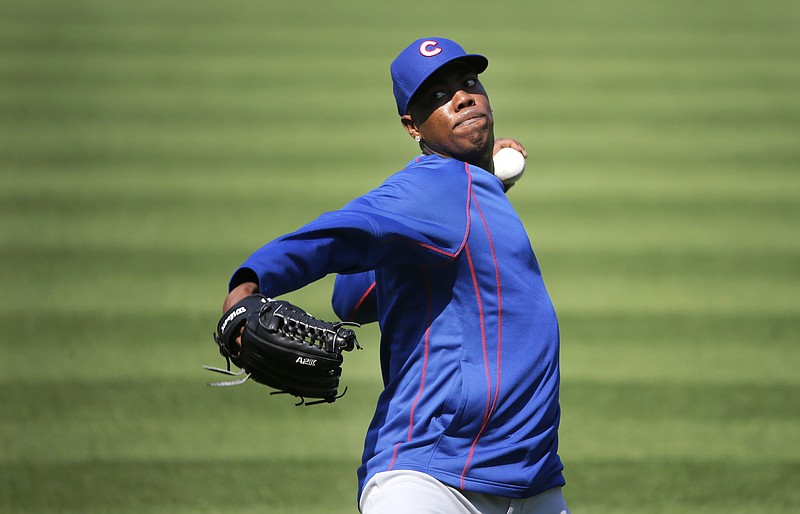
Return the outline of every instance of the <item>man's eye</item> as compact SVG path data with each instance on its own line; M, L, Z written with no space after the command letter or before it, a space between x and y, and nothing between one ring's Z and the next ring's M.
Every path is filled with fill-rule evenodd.
M470 88L474 87L477 83L477 80L473 79L467 79L465 82L465 87Z
M437 91L432 94L432 99L438 101L444 99L446 96L446 92L442 91Z

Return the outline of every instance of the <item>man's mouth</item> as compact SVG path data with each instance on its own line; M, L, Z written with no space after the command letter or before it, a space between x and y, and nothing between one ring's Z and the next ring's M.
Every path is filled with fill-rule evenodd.
M470 113L462 118L455 124L454 128L458 128L464 126L468 126L474 123L480 122L480 121L484 120L485 116L480 113Z

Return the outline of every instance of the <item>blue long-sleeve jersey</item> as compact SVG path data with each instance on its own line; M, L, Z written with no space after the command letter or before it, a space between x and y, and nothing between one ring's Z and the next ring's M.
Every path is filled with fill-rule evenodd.
M369 477L381 471L404 469L424 472L454 487L510 497L526 497L565 484L557 451L559 417L559 334L556 316L526 231L503 191L502 182L485 170L451 159L423 155L370 192L257 250L232 277L231 286L255 275L263 295L277 296L305 285L329 273L360 274L337 280L333 302L338 314L358 320L357 305L372 301L362 321L378 320L381 332L381 363L385 387L368 431L359 476L359 494Z

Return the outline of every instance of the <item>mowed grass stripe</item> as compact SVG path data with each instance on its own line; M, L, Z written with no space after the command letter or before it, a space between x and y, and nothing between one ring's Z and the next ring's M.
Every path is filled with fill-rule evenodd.
M268 511L286 513L353 513L354 506L352 462L341 460L290 461L279 459L198 459L188 461L121 461L52 464L45 467L31 464L4 466L0 478L5 486L0 500L20 514L66 512L103 513L111 511L169 513L218 512L222 509L235 508L236 512L253 513ZM800 472L798 463L755 461L744 463L721 460L641 459L573 460L567 468L568 485L564 492L571 507L602 513L637 510L646 505L649 512L668 514L679 511L706 513L724 512L744 514L760 510L766 502L776 506L772 512L791 512L800 506L800 498L792 478ZM326 495L314 494L321 482L326 484ZM291 469L293 480L286 480L287 469Z
M661 251L642 248L630 250L621 249L604 251L599 250L577 253L569 251L549 250L541 252L547 262L547 273L565 275L571 272L582 276L580 282L592 273L599 281L603 277L631 282L673 280L677 282L701 280L705 278L707 282L722 284L734 277L740 281L790 281L798 276L796 264L800 254L794 251L780 251L764 252L759 249L744 249L733 254L724 250L717 252L697 252L675 249ZM0 261L12 269L34 269L58 271L60 275L54 281L76 282L99 279L121 272L119 279L160 281L172 274L202 276L217 274L225 264L241 257L229 255L233 252L216 248L200 253L194 247L182 248L178 245L136 249L110 246L89 246L82 243L77 245L35 244L0 251ZM9 280L13 280L13 273L8 273Z
M252 383L232 388L211 388L206 382L230 379L223 375L203 370L197 364L195 376L177 379L165 374L155 377L145 369L140 378L110 378L106 380L20 380L4 384L3 403L0 409L3 416L1 461L6 462L63 462L165 459L190 460L198 456L222 458L344 459L358 461L378 393L373 381L349 377L342 381L349 387L345 396L332 405L321 405L314 409L295 405L299 400L289 395L270 395L271 388ZM220 357L214 357L213 343L208 343L209 362L225 367ZM116 364L88 357L86 361L102 367ZM253 437L241 438L241 429L256 431ZM187 360L179 365L193 364Z
M633 313L679 312L734 313L746 317L752 313L765 314L772 312L787 315L796 311L796 252L728 256L723 253L644 254L620 252L575 255L543 252L541 256L547 282L555 304L560 311L618 312L628 309ZM254 250L267 239L253 235L238 242L224 255L218 252L203 256L201 247L189 248L189 252L131 250L128 244L115 249L90 247L84 251L41 248L27 250L14 256L6 254L0 275L6 285L21 292L2 304L13 312L22 312L42 302L40 291L34 284L46 284L50 295L46 301L58 312L92 312L106 305L118 310L132 309L137 312L150 312L162 308L173 311L189 298L205 308L221 299L231 273ZM331 276L315 290L322 296L312 307L330 300ZM132 236L147 237L163 232L163 225L157 223L146 231L142 228ZM561 257L570 265L547 265Z
M14 311L14 306L4 307L0 319L12 334L0 344L6 356L0 363L0 376L13 382L31 377L29 363L36 359L42 380L90 382L95 380L106 381L157 383L162 380L181 379L205 387L206 382L226 378L201 370L203 363L224 368L225 362L212 338L219 318L224 297L226 276L219 284L211 284L210 290L186 296L180 309L159 304L154 308L120 309L114 301L89 311L87 304L71 310L57 305L48 306L44 309L50 322L42 325L36 323L37 316ZM372 324L358 329L358 338L365 350L347 353L344 368L346 372L345 381L380 381L379 360L379 336L377 326ZM322 319L332 319L329 297L318 293L330 288L329 281L319 287L312 286L297 297L308 311ZM29 341L23 353L18 349L19 341Z
M355 493L356 487L355 469L359 463L352 459L327 457L308 459L270 457L250 458L234 456L216 458L199 455L192 459L162 460L158 459L97 461L37 464L25 463L4 466L0 473L0 509L17 514L63 514L67 513L104 514L111 512L126 512L163 514L236 512L242 514L272 512L287 514L349 514L357 510ZM229 439L230 434L220 434L220 440Z
M745 514L762 511L767 504L775 512L795 513L800 506L800 495L795 478L800 472L800 463L763 461L740 462L699 458L693 459L616 459L612 458L594 459L577 459L568 464L566 472L568 483L564 493L571 509L603 514L644 511L660 514L672 514L676 512Z
M289 396L269 395L269 388L250 383L232 389L207 387L207 381L226 380L225 375L217 375L198 367L194 376L185 376L180 372L173 378L163 364L153 363L161 376L158 382L132 377L62 380L21 378L3 382L8 401L0 409L7 421L6 429L25 426L31 429L46 430L48 422L63 421L61 435L69 430L94 431L90 426L82 427L82 420L97 421L96 431L108 437L106 429L121 423L146 427L161 426L168 430L170 422L180 423L201 417L218 409L220 413L240 411L252 403L264 410L249 414L254 423L266 421L278 412L287 417L284 421L302 423L313 411L291 408L297 400ZM766 425L782 422L800 421L800 383L755 383L745 380L720 383L706 382L701 375L690 381L654 382L628 379L621 373L618 380L600 380L575 377L562 385L564 402L575 406L572 417L616 419L607 429L613 432L624 425L676 422L687 425L709 423L741 423L756 428L761 419ZM346 410L353 409L368 412L374 403L372 378L345 377L352 386L340 404L319 409L327 419L342 424L347 417ZM787 445L786 456L800 457L800 446ZM102 365L102 360L88 355L87 362ZM197 410L197 403L207 401L209 410ZM145 410L132 412L128 405L135 405ZM282 430L278 425L264 430ZM209 342L205 349L213 350L213 343ZM135 431L131 425L124 430ZM184 348L179 354L188 355ZM366 427L355 430L363 433Z
M353 162L354 150L346 145L353 137L341 134L325 139L330 133L330 124L318 126L306 119L305 138L297 132L287 133L269 125L249 130L239 129L223 136L210 127L192 129L184 133L169 132L161 137L155 122L151 132L143 126L128 134L99 126L87 128L68 137L58 137L59 130L69 130L73 125L43 129L37 146L35 129L14 131L9 127L0 130L7 138L1 149L7 154L1 169L54 169L62 165L67 169L80 169L82 165L131 166L186 170L188 174L193 168L208 169L213 166L227 174L239 169L273 169L277 172L288 173L295 169L329 170L334 173ZM766 135L749 137L741 133L730 140L722 135L710 136L706 133L667 134L662 138L645 130L624 124L598 125L573 131L568 128L532 128L530 122L503 125L502 136L517 135L532 142L530 150L535 152L530 169L559 174L562 180L590 170L599 174L619 169L660 172L665 169L689 169L697 172L730 170L737 171L766 168L791 174L800 155L787 131L769 129ZM399 125L385 125L390 134L377 133L359 138L366 144L375 146L359 155L354 167L384 177L415 156L415 149L401 138ZM297 159L305 151L309 161ZM310 151L308 145L311 140L316 141Z
M796 135L798 116L794 117L790 126L774 119L766 124L753 123L750 131L722 125L723 120L714 121L712 125L716 130L705 132L702 125L695 127L687 120L671 124L646 121L639 125L630 122L647 117L645 112L631 119L584 120L580 125L550 121L548 125L554 133L537 144L553 148L576 146L576 141L585 141L583 153L589 151L600 156L622 155L622 150L628 149L632 159L648 156L652 159L670 159L669 154L679 151L707 158L734 151L744 155L761 151L779 151L796 157L797 153L791 138ZM206 142L222 149L247 151L248 145L263 141L265 134L273 134L278 130L268 116L252 119L236 127L233 118L218 121L227 134L221 138L212 125L213 118L207 119L183 133L175 133L174 128L185 127L195 120L176 117L169 120L146 117L138 119L127 119L122 116L115 120L87 120L88 125L65 141L58 138L58 130L75 123L81 119L41 122L41 126L32 123L19 126L12 144L6 143L12 149L32 137L31 130L40 130L43 149L57 149L70 141L84 141L88 149L105 147L112 152L128 147L149 153L144 147L145 143L153 143L152 152L172 144L176 150ZM286 128L306 127L308 140L316 141L331 131L331 124L335 117L335 111L327 103L324 109L319 109L305 117L287 123ZM345 134L331 134L331 141L313 145L320 151L346 140ZM555 135L568 129L573 133L573 141L557 143ZM278 142L299 142L296 134L275 136ZM642 144L659 139L659 147L644 148ZM351 123L352 127L371 127L371 123ZM605 126L609 133L596 133L597 126ZM262 125L263 132L253 132L253 127ZM155 144L158 134L162 134L165 139ZM604 146L612 142L620 143L613 148ZM413 157L413 150L409 147L409 159ZM273 113L279 116L292 111ZM543 128L529 127L535 131ZM275 142L267 146L277 146Z
M63 74L55 73L52 68L6 68L0 107L14 114L23 105L30 109L31 119L44 120L46 113L81 113L88 119L110 117L123 113L135 121L144 114L166 121L184 114L190 121L203 115L230 122L239 114L246 124L254 114L296 112L301 108L295 102L309 103L318 111L333 101L351 103L357 108L382 107L371 112L389 117L392 105L388 74L382 65L371 61L354 64L359 71L342 70L348 77L320 94L314 76L299 72L282 73L273 69L268 62L251 63L244 61L225 75L205 67L195 73L164 64L165 70L135 71L133 76L123 75L128 69L137 70L135 66L121 66L118 74L99 64L97 72L65 70ZM794 94L800 75L770 73L767 69L731 69L717 84L686 70L684 79L668 81L658 76L613 76L621 82L584 81L582 75L567 75L547 83L532 82L514 74L494 81L487 79L487 86L497 99L492 102L502 115L516 119L538 114L527 119L549 124L570 121L573 125L597 120L640 117L644 121L709 123L726 121L797 120L798 102ZM663 75L672 77L678 70L666 70ZM371 117L357 117L352 121L367 122ZM537 62L524 64L536 69ZM87 89L96 93L87 97ZM779 70L785 65L776 62Z
M796 384L800 381L794 368L800 351L795 344L800 333L800 322L794 314L779 315L774 313L709 313L699 308L693 312L660 312L642 314L625 309L619 311L583 312L557 307L562 328L562 370L566 381L588 379L600 382L635 381L652 384L713 382L717 383ZM38 372L44 377L55 380L132 380L157 381L161 378L180 378L204 383L206 373L199 368L203 364L224 364L211 339L225 287L211 284L208 291L190 294L195 300L188 305L169 298L149 310L144 306L119 310L116 301L90 309L91 305L68 306L59 305L47 306L48 324L36 323L41 315L22 312L13 306L4 306L2 320L9 335L1 344L6 356L0 364L3 377L11 381L30 379L30 362L36 362ZM373 323L357 330L364 350L346 354L346 379L378 380L378 330ZM329 283L306 290L301 302L311 312L321 317L330 315ZM17 351L21 341L29 341L24 352Z
M113 163L116 173L109 173L108 164L84 163L79 170L74 167L13 169L4 170L4 187L0 192L1 202L24 201L47 203L51 201L86 203L88 209L93 204L118 200L124 202L178 202L181 210L192 207L191 202L212 200L226 194L237 194L247 200L257 199L268 193L275 180L285 176L285 167L294 166L302 169L301 177L292 181L281 181L280 190L301 188L316 201L325 196L341 202L347 200L359 190L374 187L397 168L397 161L384 165L380 163L353 163L350 173L331 173L345 163L332 158L322 164L309 162L299 155L277 150L269 160L253 166L258 160L257 154L250 157L251 164L239 167L237 161L228 164L235 172L222 173L216 162L186 168L164 165L152 167L126 162ZM741 202L745 205L776 201L784 202L800 198L800 175L785 169L768 168L756 171L744 165L734 168L721 164L707 166L702 164L676 169L663 162L652 162L645 169L625 163L613 169L571 169L563 165L561 171L542 165L539 155L530 157L528 172L509 194L512 204L519 209L530 209L540 205L548 208L566 202L617 204L622 210L628 202L636 205L655 201L656 205L692 203ZM280 202L283 208L303 209L288 198L277 195L273 202ZM401 142L386 150L410 156L412 152Z
M139 244L152 248L167 240L174 249L204 247L211 236L247 249L295 228L379 184L383 176L366 172L357 177L339 181L337 173L328 173L324 179L315 172L308 180L292 180L281 184L281 171L273 169L230 177L199 175L196 181L187 176L185 190L178 179L154 179L150 192L141 180L102 178L95 187L92 173L70 181L68 176L59 177L62 183L72 182L62 190L60 186L24 181L21 176L11 181L0 210L4 213L3 240L30 249L51 245L64 248L84 245L129 247ZM714 180L698 180L698 189L693 189L690 177L682 194L672 196L658 190L663 178L637 192L636 183L647 184L645 176L619 174L604 185L598 176L571 192L566 182L556 182L548 175L542 192L536 190L538 177L533 174L510 193L512 202L529 228L544 261L548 252L589 251L583 266L591 265L590 258L594 253L653 254L694 254L719 255L729 261L775 251L777 260L798 251L797 224L800 214L791 179L780 193L781 175L775 173L759 193L746 197L747 176L739 174L728 191L724 185L714 192ZM272 207L271 224L260 231L240 235L228 229L224 214L245 215L248 206L263 203ZM590 195L589 184L598 184L599 195ZM231 204L226 198L239 197L243 205Z
M182 460L201 455L209 457L312 459L321 456L357 460L379 387L372 381L347 379L348 394L335 405L326 405L313 411L293 406L296 400L286 395L270 396L263 386L248 384L235 389L210 389L200 380L161 378L157 380L19 381L4 386L6 400L0 409L6 422L0 428L3 444L2 460L7 463L169 459ZM784 384L673 382L652 383L620 380L615 382L572 379L562 385L563 424L561 438L564 458L677 458L800 463L800 432L797 428L800 386ZM231 437L232 421L245 417L249 426L258 427L259 436L244 443L237 437ZM336 441L335 447L320 449L322 441ZM301 434L297 444L286 434ZM315 443L301 445L302 439ZM206 372L205 378L217 376Z
M611 220L634 213L642 220L667 221L677 228L691 224L690 219L714 224L721 221L746 224L760 221L772 224L764 228L778 228L795 224L800 218L800 206L793 192L775 193L770 191L762 196L743 197L742 193L726 196L718 193L699 199L697 192L684 192L684 196L669 196L644 188L640 196L634 191L618 192L610 188L607 195L598 195L594 198L576 194L548 198L525 196L513 197L512 202L523 215L545 213L567 225L567 221L582 218L588 213ZM92 192L90 187L73 195L42 191L24 195L2 194L3 204L0 208L5 216L22 218L31 215L69 226L71 218L91 220L102 214L115 215L122 224L124 215L144 210L177 219L190 213L201 215L207 209L220 210L227 198L207 189L189 197L178 191L159 191L155 186L152 192ZM280 174L270 170L254 181L255 187L241 193L241 200L257 202L259 198L294 212L298 217L298 223L303 223L335 206L340 206L347 201L347 188L356 186L352 180L314 182L301 179L270 187L270 182L279 179ZM342 194L331 195L325 185L343 188ZM230 190L241 181L235 180L222 188ZM192 190L191 179L187 179L187 187ZM384 177L375 176L375 183ZM532 183L527 190L536 189ZM303 202L292 202L293 197Z

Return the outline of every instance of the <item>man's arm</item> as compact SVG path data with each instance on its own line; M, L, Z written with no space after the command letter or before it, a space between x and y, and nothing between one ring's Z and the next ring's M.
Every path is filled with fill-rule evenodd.
M233 288L226 297L223 304L222 313L226 312L234 305L244 298L252 295L258 293L258 284L254 282L244 282Z

